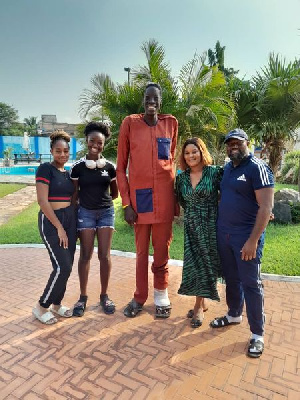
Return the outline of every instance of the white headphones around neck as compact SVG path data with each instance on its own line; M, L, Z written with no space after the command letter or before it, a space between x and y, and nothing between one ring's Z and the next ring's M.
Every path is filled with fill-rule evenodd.
M86 159L85 162L86 167L90 169L102 168L104 167L106 163L106 159L102 157L101 159L99 156L98 160L90 160Z

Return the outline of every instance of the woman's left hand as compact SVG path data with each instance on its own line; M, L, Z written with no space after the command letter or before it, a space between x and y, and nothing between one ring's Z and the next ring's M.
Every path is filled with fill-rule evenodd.
M68 247L68 237L64 229L61 227L62 228L58 228L57 232L58 230L59 244L61 247L62 245L64 249L67 249Z

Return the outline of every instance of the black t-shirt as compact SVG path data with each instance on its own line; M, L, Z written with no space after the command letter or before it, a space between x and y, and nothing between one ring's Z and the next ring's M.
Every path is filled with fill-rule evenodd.
M74 180L78 180L79 190L79 202L82 207L93 210L110 207L113 205L110 193L110 183L116 179L116 170L112 163L106 161L105 167L92 169L87 168L85 164L86 158L84 157L74 163L71 169L71 178Z
M48 201L53 202L69 202L75 190L74 185L70 177L69 171L61 171L59 170L49 162L47 162L40 165L36 172L36 183L42 183L48 185L49 187Z

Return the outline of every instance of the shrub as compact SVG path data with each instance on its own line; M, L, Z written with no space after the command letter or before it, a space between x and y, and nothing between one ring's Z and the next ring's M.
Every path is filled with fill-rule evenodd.
M291 206L291 210L292 222L296 224L299 224L300 222L300 202L296 202L298 203L292 203Z
M298 182L299 169L300 161L300 150L296 150L290 152L286 154L284 161L284 163L281 174L281 181L282 183L286 183L297 184ZM292 169L293 173L289 174L289 173Z

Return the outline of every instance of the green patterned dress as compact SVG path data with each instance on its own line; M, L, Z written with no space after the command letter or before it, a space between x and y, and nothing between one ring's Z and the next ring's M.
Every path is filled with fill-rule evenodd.
M207 166L203 168L202 178L194 190L190 178L190 170L188 169L177 176L175 186L177 199L184 210L184 259L181 285L178 291L179 294L202 297L220 301L216 286L218 277L221 276L221 268L217 248L216 229L216 225L218 202L218 192L219 186L223 173L223 168L218 166Z

